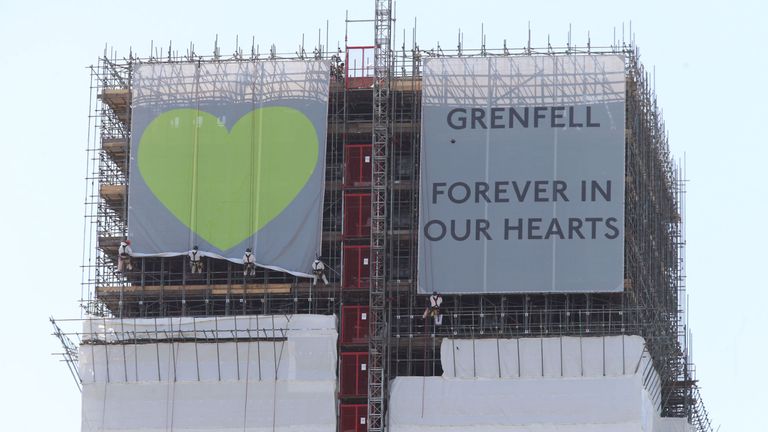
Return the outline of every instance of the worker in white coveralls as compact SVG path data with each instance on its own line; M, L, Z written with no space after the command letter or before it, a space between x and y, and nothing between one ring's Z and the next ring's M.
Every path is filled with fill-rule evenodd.
M196 245L188 252L188 256L190 261L190 268L192 274L201 274L203 268L202 257L198 250L198 246Z
M325 266L323 262L317 257L312 264L313 278L313 285L317 285L318 279L322 279L325 285L329 283L327 278L325 274Z
M429 316L433 317L435 325L442 325L442 315L440 311L440 308L443 301L442 296L435 291L431 295L428 300L428 305L423 315L424 320Z
M132 272L133 268L131 260L132 256L132 250L130 246L131 242L127 240L121 241L118 251L118 266L117 271L122 273L127 270Z
M244 276L255 276L255 268L256 270L255 261L255 257L253 256L251 248L247 248L245 253L243 257L244 272Z

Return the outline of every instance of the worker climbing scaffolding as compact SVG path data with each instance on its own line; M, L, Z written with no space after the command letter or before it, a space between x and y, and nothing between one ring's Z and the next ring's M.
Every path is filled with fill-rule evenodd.
M436 291L429 297L427 307L424 312L423 317L425 320L428 317L433 317L435 326L438 326L442 324L442 315L440 309L443 301L442 296Z
M127 239L122 241L118 249L118 264L117 271L121 273L133 270L132 261L132 255L133 253L130 245L131 241Z
M202 256L199 251L196 244L188 253L190 268L192 274L201 274L203 269Z
M312 264L313 278L313 285L317 285L318 279L322 279L325 285L328 285L329 282L325 273L325 268L326 270L325 264L321 261L319 255Z
M255 261L255 257L253 256L251 248L247 248L242 260L243 261L244 269L243 274L245 277L250 276L255 276L255 267L256 269Z

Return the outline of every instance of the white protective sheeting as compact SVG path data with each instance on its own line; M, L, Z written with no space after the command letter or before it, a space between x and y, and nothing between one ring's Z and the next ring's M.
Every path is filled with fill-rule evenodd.
M80 372L83 382L83 431L228 431L336 431L336 402L337 334L335 316L295 316L224 317L207 319L188 318L123 320L113 319L85 321L85 333L90 335L80 347Z
M82 431L138 432L161 431L191 432L196 431L301 432L336 432L335 394L335 381L249 381L241 380L216 382L175 382L171 381L130 383L95 383L83 385Z
M640 336L607 336L605 337L568 337L501 339L443 339L441 346L441 362L445 377L470 378L519 378L562 377L587 377L633 375L637 370L642 358L647 360L647 355L643 357L644 341Z
M131 382L176 380L181 381L209 381L246 379L255 380L335 380L336 361L335 338L323 338L301 337L278 342L267 341L215 343L198 343L190 342L105 345L81 345L80 350L80 375L83 382Z
M642 383L637 375L605 378L473 379L399 377L394 380L391 387L390 410L390 424L393 432L430 431L442 430L479 432L508 430L571 431L640 431L639 425L642 409Z
M696 432L696 428L692 425L687 422L687 419L683 418L663 418L657 417L654 423L654 427L653 431L658 432Z
M95 339L110 342L118 342L133 339L171 340L188 339L222 339L262 337L266 338L275 337L310 335L314 337L324 335L333 336L337 335L336 318L332 315L271 315L267 316L186 317L145 319L126 319L106 318L85 320L83 326L83 340Z
M441 348L443 377L397 377L391 384L389 407L389 423L391 432L424 432L429 431L480 432L523 431L554 432L690 432L685 419L668 419L659 417L657 392L651 392L658 377L644 348L644 340L638 336L616 336L612 337L570 337L464 340L444 339Z

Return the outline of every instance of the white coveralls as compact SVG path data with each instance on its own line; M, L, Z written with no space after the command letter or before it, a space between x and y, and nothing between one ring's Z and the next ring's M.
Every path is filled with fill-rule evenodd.
M255 276L255 258L251 252L246 252L243 257L244 271L244 276Z
M202 258L201 254L200 254L199 250L191 249L188 254L190 261L190 266L192 275L196 273L201 274L202 272L203 266L201 258Z
M320 277L326 285L329 283L327 278L325 274L325 266L323 262L317 259L312 263L313 277L313 285L317 283Z
M119 247L118 252L118 264L117 271L122 273L126 270L131 271L133 270L132 261L131 263L132 250L129 244L124 241L122 241Z
M429 297L429 305L426 309L423 315L425 319L430 316L434 317L434 321L435 325L442 325L442 315L440 312L440 307L443 301L442 296L438 294L434 294Z

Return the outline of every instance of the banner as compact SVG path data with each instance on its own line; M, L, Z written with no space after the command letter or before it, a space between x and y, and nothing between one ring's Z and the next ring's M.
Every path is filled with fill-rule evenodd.
M320 251L322 207L324 191L326 129L330 66L327 61L256 61L248 62L150 63L136 66L132 79L132 108L130 154L128 233L135 256L170 256L184 254L197 245L202 255L240 263L246 248L251 248L258 265L303 276L311 275L311 263Z
M624 234L624 154L625 92L624 57L617 55L563 55L466 58L426 58L424 65L422 115L418 293L614 292L623 290Z

